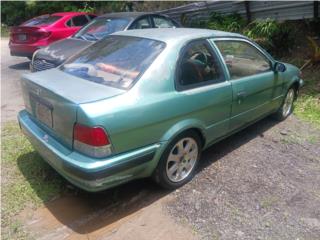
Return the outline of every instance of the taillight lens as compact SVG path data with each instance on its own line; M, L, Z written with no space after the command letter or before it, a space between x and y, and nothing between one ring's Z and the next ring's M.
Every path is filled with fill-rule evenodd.
M99 158L104 157L105 157L111 154L111 145L108 136L106 132L103 128L98 126L92 127L91 127L77 123L77 124L74 125L74 149L79 151L80 152L90 156Z
M51 34L51 32L47 31L37 31L35 35L35 36L37 39L41 39L48 38Z

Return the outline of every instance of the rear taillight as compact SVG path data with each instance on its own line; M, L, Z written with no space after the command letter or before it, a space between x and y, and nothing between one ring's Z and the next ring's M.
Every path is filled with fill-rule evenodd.
M74 149L89 156L96 157L98 158L105 157L111 154L111 145L107 134L104 128L98 126L92 127L91 127L77 123L74 126Z
M47 31L39 31L35 32L33 36L32 35L33 40L35 40L47 38L51 35L51 32Z

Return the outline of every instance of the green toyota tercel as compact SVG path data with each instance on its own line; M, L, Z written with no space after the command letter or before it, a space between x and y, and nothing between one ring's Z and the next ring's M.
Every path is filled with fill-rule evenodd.
M202 151L214 143L271 114L281 120L286 118L292 111L294 101L303 82L298 68L289 64L277 62L265 51L249 39L239 34L208 30L207 29L153 29L135 30L116 33L107 37L72 57L58 68L37 73L24 75L21 82L26 109L20 112L18 117L21 128L35 148L45 160L63 176L73 184L88 191L99 191L134 179L152 176L161 186L168 188L177 188L189 181L193 176Z

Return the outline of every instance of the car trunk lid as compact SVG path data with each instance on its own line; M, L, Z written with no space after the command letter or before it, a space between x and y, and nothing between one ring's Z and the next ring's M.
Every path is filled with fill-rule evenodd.
M19 43L23 44L24 43L33 43L43 38L45 38L49 37L51 33L40 27L30 26L19 26L17 27L12 27L10 30L10 40L14 43Z
M46 71L24 75L21 82L24 100L26 109L38 123L46 129L48 133L59 140L67 146L67 147L72 148L73 136L73 127L77 120L77 109L79 104L83 103L92 102L112 97L126 92L123 90L101 85L64 73L57 69L53 69Z

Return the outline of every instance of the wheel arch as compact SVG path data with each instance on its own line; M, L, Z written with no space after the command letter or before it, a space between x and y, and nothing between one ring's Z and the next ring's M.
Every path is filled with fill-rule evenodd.
M290 80L287 86L286 93L290 88L294 88L295 92L295 100L297 99L300 87L299 79L300 80L298 77L295 77L291 79L291 82Z
M162 135L161 141L165 141L169 143L176 137L181 134L188 131L192 131L196 132L199 136L201 140L201 145L202 149L205 146L206 142L205 126L201 121L194 119L187 119L189 120L184 120L179 122L175 124L169 129L166 132L163 136Z

